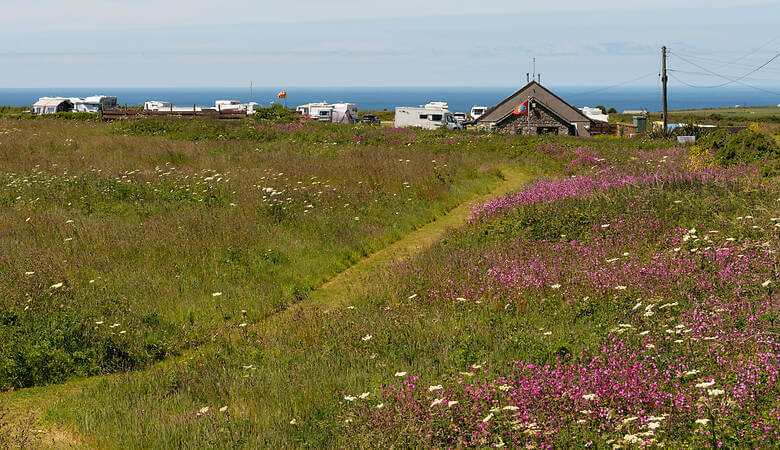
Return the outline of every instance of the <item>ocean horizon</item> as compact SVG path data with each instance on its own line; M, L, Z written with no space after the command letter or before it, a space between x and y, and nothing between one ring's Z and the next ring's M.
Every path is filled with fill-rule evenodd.
M20 107L32 105L38 98L46 96L83 97L100 94L116 96L120 105L137 106L149 100L159 100L171 102L174 106L213 106L216 100L238 100L243 102L254 101L267 106L272 102L285 103L275 97L280 90L287 90L286 105L292 107L305 103L322 101L333 102L345 101L356 103L361 110L391 110L398 106L417 106L433 101L449 102L450 110L467 112L475 105L491 107L521 87L296 87L253 87L246 87L173 87L55 88L0 88L0 105ZM546 86L566 101L577 107L603 105L609 108L614 107L617 111L645 109L652 112L661 110L661 88L648 86L608 88L598 87ZM669 109L674 110L742 106L772 106L780 104L780 88L765 88L761 91L747 88L735 87L708 90L671 86L669 90Z

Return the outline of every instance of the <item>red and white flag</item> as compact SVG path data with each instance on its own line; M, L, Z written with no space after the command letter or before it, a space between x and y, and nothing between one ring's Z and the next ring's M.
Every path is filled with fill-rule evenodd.
M280 99L285 99L287 98L287 94L286 90L285 90L278 93L277 96Z
M527 116L528 114L528 101L526 101L517 106L513 112L514 115L520 115Z

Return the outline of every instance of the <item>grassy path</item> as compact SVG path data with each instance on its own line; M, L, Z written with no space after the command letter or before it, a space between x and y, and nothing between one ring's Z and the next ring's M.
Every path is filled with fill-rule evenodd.
M533 177L528 172L518 168L502 168L502 174L505 179L488 193L473 197L432 222L426 224L386 247L368 256L332 278L311 294L308 299L292 306L266 319L260 326L267 326L285 314L294 313L296 309L312 303L320 304L325 308L331 308L348 299L373 272L390 263L411 257L440 239L449 228L457 227L466 223L472 206L520 188ZM112 376L106 375L80 379L75 379L62 384L31 388L10 392L0 393L0 407L8 412L5 416L0 416L0 433L2 429L4 420L13 429L23 427L28 427L34 430L43 429L41 442L36 440L35 445L56 448L79 448L90 447L89 439L78 435L73 431L65 429L57 424L41 422L46 410L55 403L69 401L87 387ZM158 365L166 365L169 361L163 361Z

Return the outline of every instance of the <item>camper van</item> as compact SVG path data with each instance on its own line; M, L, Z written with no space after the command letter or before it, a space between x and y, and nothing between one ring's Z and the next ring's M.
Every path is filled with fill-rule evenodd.
M488 108L484 106L473 106L470 113L471 117L471 119L475 121L476 120L480 117L485 114Z
M452 113L448 109L438 106L442 104L446 105L446 103L436 102L436 104L431 103L417 108L411 107L396 107L395 112L395 120L394 125L396 128L413 127L419 127L425 129L436 129L444 127L448 129L463 129L462 125L457 121Z

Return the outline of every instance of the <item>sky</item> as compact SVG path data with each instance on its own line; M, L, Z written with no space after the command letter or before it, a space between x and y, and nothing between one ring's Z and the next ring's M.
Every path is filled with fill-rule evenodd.
M395 0L391 1L313 0L280 1L252 0L209 1L199 0L0 0L0 88L49 87L210 87L247 86L251 80L256 86L516 86L524 84L535 57L544 84L564 86L657 85L661 45L670 48L669 65L673 84L716 85L743 75L780 52L780 0L656 0L642 3L622 0L532 2L516 0L477 1L473 0ZM780 86L780 57L764 69L740 81L757 86Z

